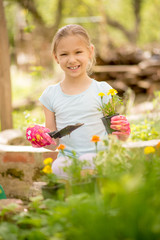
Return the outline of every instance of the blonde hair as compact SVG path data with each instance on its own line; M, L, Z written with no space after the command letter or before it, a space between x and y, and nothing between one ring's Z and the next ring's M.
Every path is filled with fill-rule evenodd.
M72 25L67 25L59 29L55 35L52 42L52 54L56 55L56 52L59 41L63 38L67 36L76 35L82 36L86 43L88 48L90 48L92 44L93 48L94 46L91 42L90 38L87 32L82 26L75 24L70 24ZM93 55L88 67L87 72L91 74L92 71L91 70L93 66L94 66L96 62L95 51L94 51Z

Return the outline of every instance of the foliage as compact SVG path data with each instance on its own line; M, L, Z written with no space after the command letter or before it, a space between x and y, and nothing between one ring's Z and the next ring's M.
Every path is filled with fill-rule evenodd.
M121 173L123 174L127 172L131 166L129 159L128 149L126 149L123 147L121 142L117 142L117 138L114 136L110 135L109 138L110 139L109 141L105 140L104 143L106 147L106 151L102 151L98 152L98 154L95 160L96 170L98 175L100 176L104 176L108 178L108 177L112 179L112 177L115 178L115 177L118 173L118 177Z
M46 240L57 239L65 240L73 239L78 240L83 239L87 240L92 239L142 239L159 239L160 235L159 213L160 203L160 195L159 191L160 177L160 149L158 144L154 151L146 152L146 149L125 149L119 142L116 138L112 138L105 142L107 148L98 154L97 163L102 165L101 169L98 173L95 183L98 191L91 195L85 193L68 196L65 201L57 201L49 199L44 200L41 196L35 198L31 198L27 208L19 214L10 215L10 219L5 219L4 215L7 209L1 213L0 224L0 240L6 240L10 239L17 240L35 240L42 239ZM97 185L97 180L99 181L103 179L104 181ZM13 211L12 208L8 208L8 212Z
M72 150L71 155L65 154L65 152L63 152L64 158L65 158L66 166L63 167L64 172L69 176L69 181L72 183L77 183L79 182L86 181L86 177L85 179L81 174L81 171L83 167L88 165L88 162L86 160L82 161L79 161L78 156L77 158L77 154L74 150L73 152Z
M140 140L145 141L149 140L156 139L160 138L160 134L159 132L160 126L158 126L158 121L150 120L145 119L140 122L135 124L131 124L131 132L132 132L131 136L131 140L135 141L139 141Z
M87 17L99 17L103 16L102 9L106 18L106 23L105 28L110 40L115 45L122 45L128 41L132 41L138 32L138 44L142 44L159 42L159 24L160 20L159 15L160 4L158 0L148 1L150 0L133 1L129 0L125 1L121 0L107 1L101 1L99 2L95 0L91 1L85 0L82 1L78 0L74 1L68 0L66 1L62 1L61 17L57 25L61 26L66 24L75 23L81 24L86 27L93 38L95 45L98 45L100 32L99 29L99 24L95 24L95 22L86 18ZM47 36L43 33L44 28L48 33L48 41L53 34L51 32L56 22L56 14L58 10L58 6L59 0L55 1L51 0L47 1L42 0L38 1L34 0L27 5L24 0L18 1L19 0L10 1L12 0L7 0L5 6L10 41L14 47L19 31L30 31L35 31L37 27L41 27L43 31L38 31L42 34L42 38ZM140 2L138 13L135 6L136 2ZM17 15L21 19L21 23L17 24ZM14 12L18 12L15 17ZM34 25L35 29L33 29Z
M110 96L111 98L106 104L103 99L103 98L105 95L105 94L101 92L98 94L101 98L101 106L97 109L102 112L104 116L111 116L117 113L116 110L119 106L123 104L121 97L120 98L117 94L117 91L114 89L110 89L107 94L107 96Z
M19 72L15 66L11 66L12 92L13 107L14 107L12 114L13 120L13 127L16 129L20 129L25 131L26 127L28 127L28 125L32 123L36 123L43 124L44 122L44 117L41 106L36 106L38 101L37 99L42 91L43 90L39 90L39 84L41 79L40 76L38 81L35 81L35 78L31 77L31 75L25 73L19 70ZM44 68L37 67L39 68L31 68L33 69L35 73L41 71Z
M31 72L30 75L36 79L38 79L36 80L42 79L42 73L44 70L45 69L41 66L34 66L30 67Z
M30 125L28 124L34 123L32 124L37 124L37 121L39 124L43 124L44 122L44 117L42 113L42 110L38 108L34 110L17 110L13 111L13 120L14 128L16 129L20 129L25 132L27 127Z

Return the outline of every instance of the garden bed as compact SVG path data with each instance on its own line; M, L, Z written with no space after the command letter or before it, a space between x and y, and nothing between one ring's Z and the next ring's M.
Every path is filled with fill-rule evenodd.
M87 239L99 240L110 239L159 239L160 235L159 219L160 195L159 191L160 155L160 147L159 140L150 141L150 146L145 147L146 143L141 147L131 148L122 145L114 138L107 143L107 148L104 152L99 152L96 161L96 171L94 175L86 176L86 179L93 180L94 188L93 191L86 191L79 194L73 191L67 192L64 199L55 200L53 199L44 199L41 194L35 197L31 197L25 205L19 204L21 208L20 213L16 205L4 205L0 213L0 236L2 240L14 239L18 240L45 239L43 240L58 239L64 240L71 239ZM72 183L82 183L80 178L78 182L73 179L67 181L72 189Z

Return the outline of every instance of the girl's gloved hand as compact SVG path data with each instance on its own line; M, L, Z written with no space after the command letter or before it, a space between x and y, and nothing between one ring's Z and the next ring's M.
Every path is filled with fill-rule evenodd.
M127 140L127 139L129 136L131 132L130 127L130 125L126 117L122 115L117 115L119 116L115 116L111 118L111 125L110 127L115 130L118 130L112 133L113 135L117 135L117 137L121 140Z
M50 144L56 145L55 141L51 140L53 139L46 133L50 132L50 129L46 128L42 126L36 125L33 125L29 126L26 130L26 136L27 140L31 142L32 146L38 148L43 147L47 145L52 145Z

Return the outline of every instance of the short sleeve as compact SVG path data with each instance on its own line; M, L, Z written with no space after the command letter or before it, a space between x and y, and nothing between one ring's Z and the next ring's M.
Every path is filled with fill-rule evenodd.
M41 103L43 105L48 109L53 112L54 112L53 107L52 101L53 91L51 87L52 86L50 86L46 88L40 97L39 100Z

